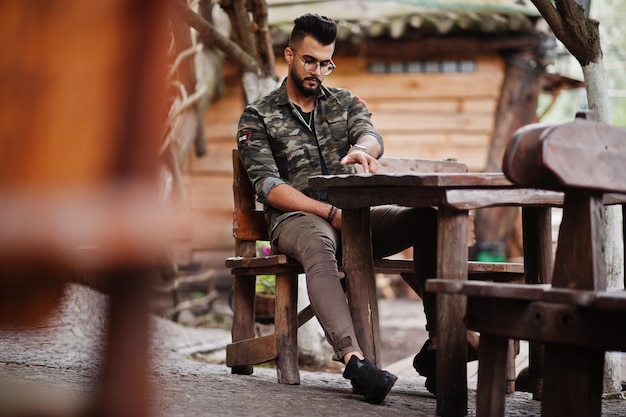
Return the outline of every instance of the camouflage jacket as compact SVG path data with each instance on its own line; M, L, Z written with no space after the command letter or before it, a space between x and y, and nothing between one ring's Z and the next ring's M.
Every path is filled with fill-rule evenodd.
M382 138L374 129L371 122L371 115L363 101L352 94L349 90L322 86L316 100L314 115L314 132L308 128L288 98L285 80L276 90L246 107L239 120L237 140L241 158L253 185L258 199L263 204L267 222L271 230L283 219L295 213L285 213L270 206L266 197L271 189L285 182L313 199L324 200L324 194L308 187L308 177L322 174L321 153L329 174L355 173L355 166L341 165L340 161L347 153L351 146L364 134L376 136L383 150Z

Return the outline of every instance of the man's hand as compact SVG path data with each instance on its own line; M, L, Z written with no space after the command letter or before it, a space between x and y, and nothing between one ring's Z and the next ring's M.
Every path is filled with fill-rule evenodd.
M351 150L341 161L342 165L358 164L362 165L364 173L375 173L379 166L378 160L373 157L365 152L360 150Z

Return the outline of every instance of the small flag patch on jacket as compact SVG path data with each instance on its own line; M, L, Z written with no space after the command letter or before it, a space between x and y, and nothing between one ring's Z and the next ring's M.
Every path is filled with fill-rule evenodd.
M243 143L249 140L252 132L249 130L245 130L247 131L243 131L239 132L238 138L238 142L241 143Z

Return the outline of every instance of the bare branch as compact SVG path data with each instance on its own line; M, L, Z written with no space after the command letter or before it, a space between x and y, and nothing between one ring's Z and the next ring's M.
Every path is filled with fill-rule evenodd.
M197 30L202 40L207 43L212 45L224 53L246 72L251 72L256 74L260 74L260 68L255 59L247 53L237 44L224 36L210 23L206 21L203 17L196 13L180 0L174 0L176 11L187 24Z
M598 22L584 16L584 9L574 0L555 0L555 7L551 4L550 0L530 0L538 9L556 36L567 48L583 67L592 62L598 62L602 56L598 26Z
M560 39L565 36L564 25L561 16L557 10L552 4L550 0L531 0L532 2L537 8L552 30L556 37Z
M258 53L261 59L264 73L267 76L273 76L275 69L275 56L273 50L268 21L268 12L267 5L265 0L253 0L252 11L257 26L256 27L255 35L256 35Z
M250 20L247 7L247 0L221 0L219 3L221 7L227 14L231 23L234 41L238 44L250 55L256 59L258 56L255 45L251 36L250 35L250 31L253 24Z

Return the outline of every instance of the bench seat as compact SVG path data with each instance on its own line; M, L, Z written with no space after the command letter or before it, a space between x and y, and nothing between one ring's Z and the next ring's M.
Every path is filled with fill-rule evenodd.
M300 273L304 273L301 264L294 260L283 254L277 254L268 256L256 257L228 257L225 261L225 266L231 269L234 275L238 272L243 272L244 268L247 273L262 275L266 272L264 269L269 268L274 268L280 266L287 268L293 268L293 272ZM523 263L506 262L486 262L468 261L468 273L470 279L486 279L496 281L521 281L524 277L524 267ZM374 262L374 268L377 273L388 274L400 274L413 273L413 261L409 259L376 259Z

